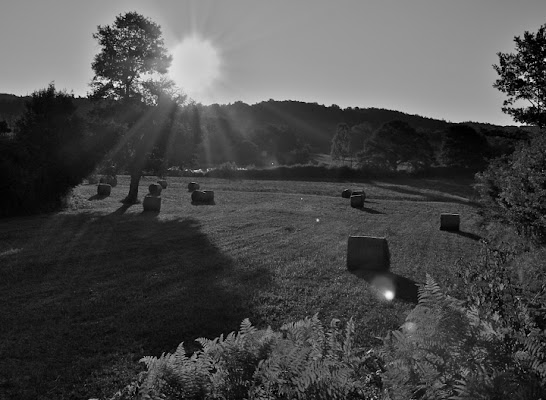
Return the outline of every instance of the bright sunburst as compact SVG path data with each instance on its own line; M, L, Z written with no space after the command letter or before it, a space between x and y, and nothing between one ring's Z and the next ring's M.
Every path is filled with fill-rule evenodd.
M194 35L184 39L172 49L173 60L169 72L172 78L179 87L191 98L197 101L201 101L210 96L214 84L220 76L220 71L221 59L218 51L211 42L198 36Z

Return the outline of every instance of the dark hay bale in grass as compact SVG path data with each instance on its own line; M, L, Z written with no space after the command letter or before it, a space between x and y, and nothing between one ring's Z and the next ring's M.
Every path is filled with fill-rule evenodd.
M196 182L190 182L188 185L188 191L192 192L198 190L199 190L200 187L198 183Z
M161 207L161 196L147 195L144 197L143 204L142 202L144 211L154 211L159 212Z
M342 197L345 198L350 198L353 193L351 189L346 189L342 191Z
M109 196L111 192L111 185L104 183L99 183L97 187L97 194L100 196Z
M440 217L440 230L449 231L459 231L460 227L460 215L456 214L442 213Z
M359 236L351 236L348 241L347 264L347 268L350 270L361 269L377 271L387 271L390 267L390 253L387 240L383 237Z
M214 200L214 192L212 191L202 191L196 190L192 192L191 198L193 203L212 203Z
M149 194L153 196L160 196L162 191L162 187L160 184L156 183L153 183L149 185Z
M350 197L351 207L356 208L360 208L364 207L364 203L365 197L362 195L351 195Z
M162 189L166 189L168 185L166 180L165 179L161 179L156 182L160 185L161 185Z

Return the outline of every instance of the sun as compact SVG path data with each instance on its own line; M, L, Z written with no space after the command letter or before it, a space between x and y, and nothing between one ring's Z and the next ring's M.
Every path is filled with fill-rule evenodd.
M176 84L191 98L197 101L201 101L210 96L215 84L220 77L221 63L221 59L218 49L208 40L204 39L197 35L193 35L185 38L172 49L173 60L169 70L169 74Z

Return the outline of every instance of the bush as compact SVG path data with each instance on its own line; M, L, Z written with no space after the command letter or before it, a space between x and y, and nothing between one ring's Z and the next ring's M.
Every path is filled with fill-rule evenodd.
M380 364L374 354L355 347L353 342L354 324L351 319L343 330L339 320L334 320L326 330L316 315L297 322L284 325L278 333L271 329L257 330L248 320L244 320L238 333L233 332L225 337L221 336L213 340L197 339L203 348L188 358L182 343L173 354L164 354L160 357L145 357L141 360L148 368L133 383L116 394L112 399L286 399L378 399L381 393Z
M10 139L3 138L0 147L2 163L0 180L2 181L2 196L0 200L0 215L4 216L49 211L61 206L66 195L87 176L91 173L100 154L92 150L86 140L86 123L78 114L71 95L56 91L52 84L47 88L34 93L26 105L26 110L16 124L14 137Z
M505 330L501 317L486 317L475 307L468 308L461 302L444 294L432 278L427 275L427 283L419 292L419 304L410 313L401 329L393 332L386 340L383 353L387 370L384 376L392 400L401 399L538 399L546 396L546 364L544 358L544 342L537 339L538 332L515 341Z
M539 136L532 139L530 144L522 145L510 156L495 160L484 172L476 175L476 188L480 194L483 207L487 218L497 218L507 222L515 227L524 236L542 242L546 242L546 220L544 216L546 212L546 136Z

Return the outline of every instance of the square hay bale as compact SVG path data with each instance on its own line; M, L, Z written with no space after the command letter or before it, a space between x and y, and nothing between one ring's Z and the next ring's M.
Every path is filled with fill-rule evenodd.
M351 195L350 197L351 207L356 208L360 208L364 207L364 201L365 199L363 195Z
M200 187L198 183L196 182L190 182L188 185L188 191L192 192L196 190L199 190Z
M458 214L442 213L440 217L440 230L449 231L459 231L460 227L460 215Z
M348 240L347 267L349 270L362 269L376 271L387 271L390 267L390 253L386 237L357 236L351 236Z
M162 189L166 189L168 185L167 181L165 179L161 179L156 182L160 185L161 185Z
M342 192L341 196L344 198L350 198L352 194L352 190L350 189L344 189Z
M160 196L162 191L162 186L158 183L153 183L149 185L149 194L153 196Z
M111 185L110 185L106 183L99 183L97 187L97 194L100 196L109 196L111 193Z
M144 211L154 211L159 212L161 207L161 197L159 196L147 195L144 197L143 204L142 202Z

